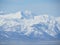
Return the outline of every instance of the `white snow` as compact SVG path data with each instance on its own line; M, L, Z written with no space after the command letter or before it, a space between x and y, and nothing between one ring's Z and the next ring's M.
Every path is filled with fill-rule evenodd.
M56 35L58 34L55 32L54 28L56 21L59 23L57 24L58 29L60 30L60 17L58 18L58 17L55 18L55 17L52 16L51 17L47 15L39 15L39 16L34 16L34 19L33 18L27 19L24 18L24 19L21 19L22 15L21 12L13 13L12 14L7 14L7 15L0 15L0 26L4 25L5 23L6 27L4 27L5 30L4 31L12 31L15 32L16 31L15 26L20 25L21 26L21 29L20 32L24 32L24 35L26 35L29 36L33 31L35 36L38 34L42 35L43 33L33 29L33 27L30 26L33 26L34 24L39 24L39 23L46 24L48 25L48 29L45 29L44 27L41 27L42 30L48 34L54 37ZM24 12L25 14L28 14L31 15L31 12L27 11ZM14 21L13 19L16 19L19 20L19 22L18 21ZM24 31L25 31L25 32Z
M1 18L9 19L13 19L18 18L16 19L21 18L21 12L16 12L18 13L13 13L4 15L0 15Z

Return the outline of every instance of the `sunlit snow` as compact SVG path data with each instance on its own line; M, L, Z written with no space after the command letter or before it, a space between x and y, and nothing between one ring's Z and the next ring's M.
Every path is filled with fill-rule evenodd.
M38 35L39 34L39 35L43 35L43 32L47 33L49 35L53 37L55 37L55 35L59 34L55 30L54 28L55 28L56 25L58 29L60 31L60 20L59 17L48 16L48 15L37 15L37 16L33 16L31 12L26 11L24 13L27 17L29 15L32 16L32 17L30 17L30 19L26 19L21 12L13 13L12 14L8 14L7 15L5 14L5 15L0 15L0 27L2 27L4 30L3 31L9 32L9 31L16 32L16 31L20 33L23 33L23 35L25 35L28 36L31 35L32 32L34 32L34 36ZM40 24L38 25L37 29L34 29L34 26L33 25L37 25L37 24ZM19 26L19 28L18 29L16 29ZM33 19L32 17L34 17ZM23 17L23 20L22 17ZM57 22L57 25L56 22ZM42 30L42 31L39 30ZM39 29L38 28L39 27ZM42 31L44 31L42 32ZM47 27L47 28L46 28ZM18 30L18 31L17 30Z

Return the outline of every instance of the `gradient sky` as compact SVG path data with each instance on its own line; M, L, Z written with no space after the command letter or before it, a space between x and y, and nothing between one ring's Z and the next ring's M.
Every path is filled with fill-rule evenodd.
M60 16L60 0L0 0L0 11L3 11L5 13L11 13L21 11L29 10L33 12L33 13L40 14L46 14L56 16Z

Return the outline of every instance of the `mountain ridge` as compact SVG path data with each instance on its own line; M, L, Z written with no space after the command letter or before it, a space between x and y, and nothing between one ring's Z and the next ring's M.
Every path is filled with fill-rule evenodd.
M60 22L59 22L59 17L49 16L48 15L37 15L37 16L34 16L34 15L33 16L31 12L18 12L13 14L9 14L9 16L8 15L5 15L3 16L3 15L0 15L1 18L0 18L0 33L2 31L2 32L7 32L7 34L6 35L4 34L6 36L6 38L10 36L13 36L13 34L9 33L8 32L11 32L14 33L14 35L16 36L17 39L18 37L20 38L19 35L24 35L24 36L32 38L33 37L33 38L37 38L37 39L41 37L41 40L43 38L44 39L47 36L49 40L49 37L57 38L57 36L56 35L60 34ZM0 37L3 33L0 34ZM55 26L56 26L56 29L55 29ZM28 19L27 17L29 17ZM44 36L46 34L46 36ZM26 14L26 13L28 13ZM55 30L57 30L55 31ZM17 33L19 33L17 34ZM25 15L25 16L24 16ZM57 31L57 32L56 31ZM14 33L15 32L15 33ZM58 32L59 32L59 33ZM15 33L16 33L16 34ZM18 36L18 37L17 37ZM14 38L14 37L13 37Z

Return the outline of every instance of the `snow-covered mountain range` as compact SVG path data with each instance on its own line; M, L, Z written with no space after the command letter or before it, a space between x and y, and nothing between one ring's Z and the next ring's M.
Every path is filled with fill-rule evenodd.
M24 12L19 12L10 14L0 15L0 40L3 39L7 39L5 38L12 39L20 39L21 37L25 38L24 37L31 38L35 39L33 38L41 39L39 38L44 39L54 38L52 39L57 38L55 39L59 38L60 40L59 35L60 37L59 33L60 35L60 17L56 17L47 15L36 15L36 16L31 13L32 12L26 11Z

